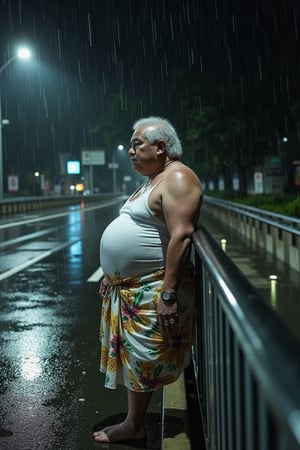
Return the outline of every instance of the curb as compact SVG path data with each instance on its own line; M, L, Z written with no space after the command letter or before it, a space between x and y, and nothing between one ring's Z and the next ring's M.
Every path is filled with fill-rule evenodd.
M164 387L163 392L162 424L162 450L191 450L191 443L188 434L187 400L186 398L185 383L185 375L183 373L176 382L173 383Z

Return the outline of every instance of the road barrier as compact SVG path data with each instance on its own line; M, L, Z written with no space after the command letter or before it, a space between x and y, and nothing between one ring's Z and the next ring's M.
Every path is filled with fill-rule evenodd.
M287 264L293 269L300 272L300 219L288 216L282 215L237 203L226 201L211 197L205 197L205 199L203 207L207 213L211 215L235 230L241 236L262 248L279 260Z
M74 204L79 204L83 201L87 203L94 202L101 200L101 199L116 196L116 194L101 194L99 195L93 195L89 196L77 195L60 196L28 197L5 199L0 202L0 217L11 215L19 214L23 214L34 211L37 212L42 210L66 206Z
M271 309L263 301L253 287L204 228L200 227L193 235L193 258L195 262L197 282L197 324L193 357L197 389L207 450L300 450L300 391L298 387L300 376L299 343Z

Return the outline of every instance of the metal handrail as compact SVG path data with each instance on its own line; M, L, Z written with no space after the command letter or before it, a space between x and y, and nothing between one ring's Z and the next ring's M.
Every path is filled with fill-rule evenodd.
M263 301L251 284L217 244L204 227L200 226L193 236L193 242L197 279L199 307L194 361L207 444L207 448L215 448L219 450L252 448L256 450L279 448L274 446L274 435L269 437L268 433L278 433L277 438L286 444L285 449L300 449L300 391L299 387L300 373L300 347L297 340L275 314ZM257 416L267 426L259 432L264 435L262 447L257 442L253 448L245 439L254 439L252 435L255 431L252 426ZM237 415L237 404L242 405L242 409L247 410L245 421ZM260 394L261 398L251 399L252 389ZM209 392L215 391L215 402L212 406ZM238 386L247 378L250 384ZM270 429L270 416L275 428ZM273 442L268 447L265 442Z
M280 214L269 211L264 210L250 206L232 202L212 197L205 196L204 203L213 204L225 208L234 212L240 213L253 219L262 221L272 226L275 226L281 229L295 234L300 235L300 219L293 217Z

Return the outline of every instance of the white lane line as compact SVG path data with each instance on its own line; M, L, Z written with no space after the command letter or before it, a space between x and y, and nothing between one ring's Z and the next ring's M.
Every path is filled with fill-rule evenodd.
M19 237L18 238L14 238L1 243L0 244L0 248L1 250L12 245L12 243L15 244L28 240L39 237L44 235L49 234L53 231L57 230L57 227L51 227L41 231L27 234Z
M99 282L104 275L103 271L101 267L101 265L87 280L87 282Z
M75 243L79 241L77 240L73 240L75 241L65 243L61 245L50 250L46 251L31 259L27 261L0 274L0 281L1 281L9 277L14 275L19 272L27 268L43 259L47 258L49 256L54 253L74 244Z

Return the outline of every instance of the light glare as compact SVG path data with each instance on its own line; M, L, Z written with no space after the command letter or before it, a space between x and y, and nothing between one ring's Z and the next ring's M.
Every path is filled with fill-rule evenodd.
M31 52L27 47L23 47L18 50L18 57L22 59L29 59L31 56Z
M273 274L272 273L269 277L270 280L273 281L278 279L277 275Z

